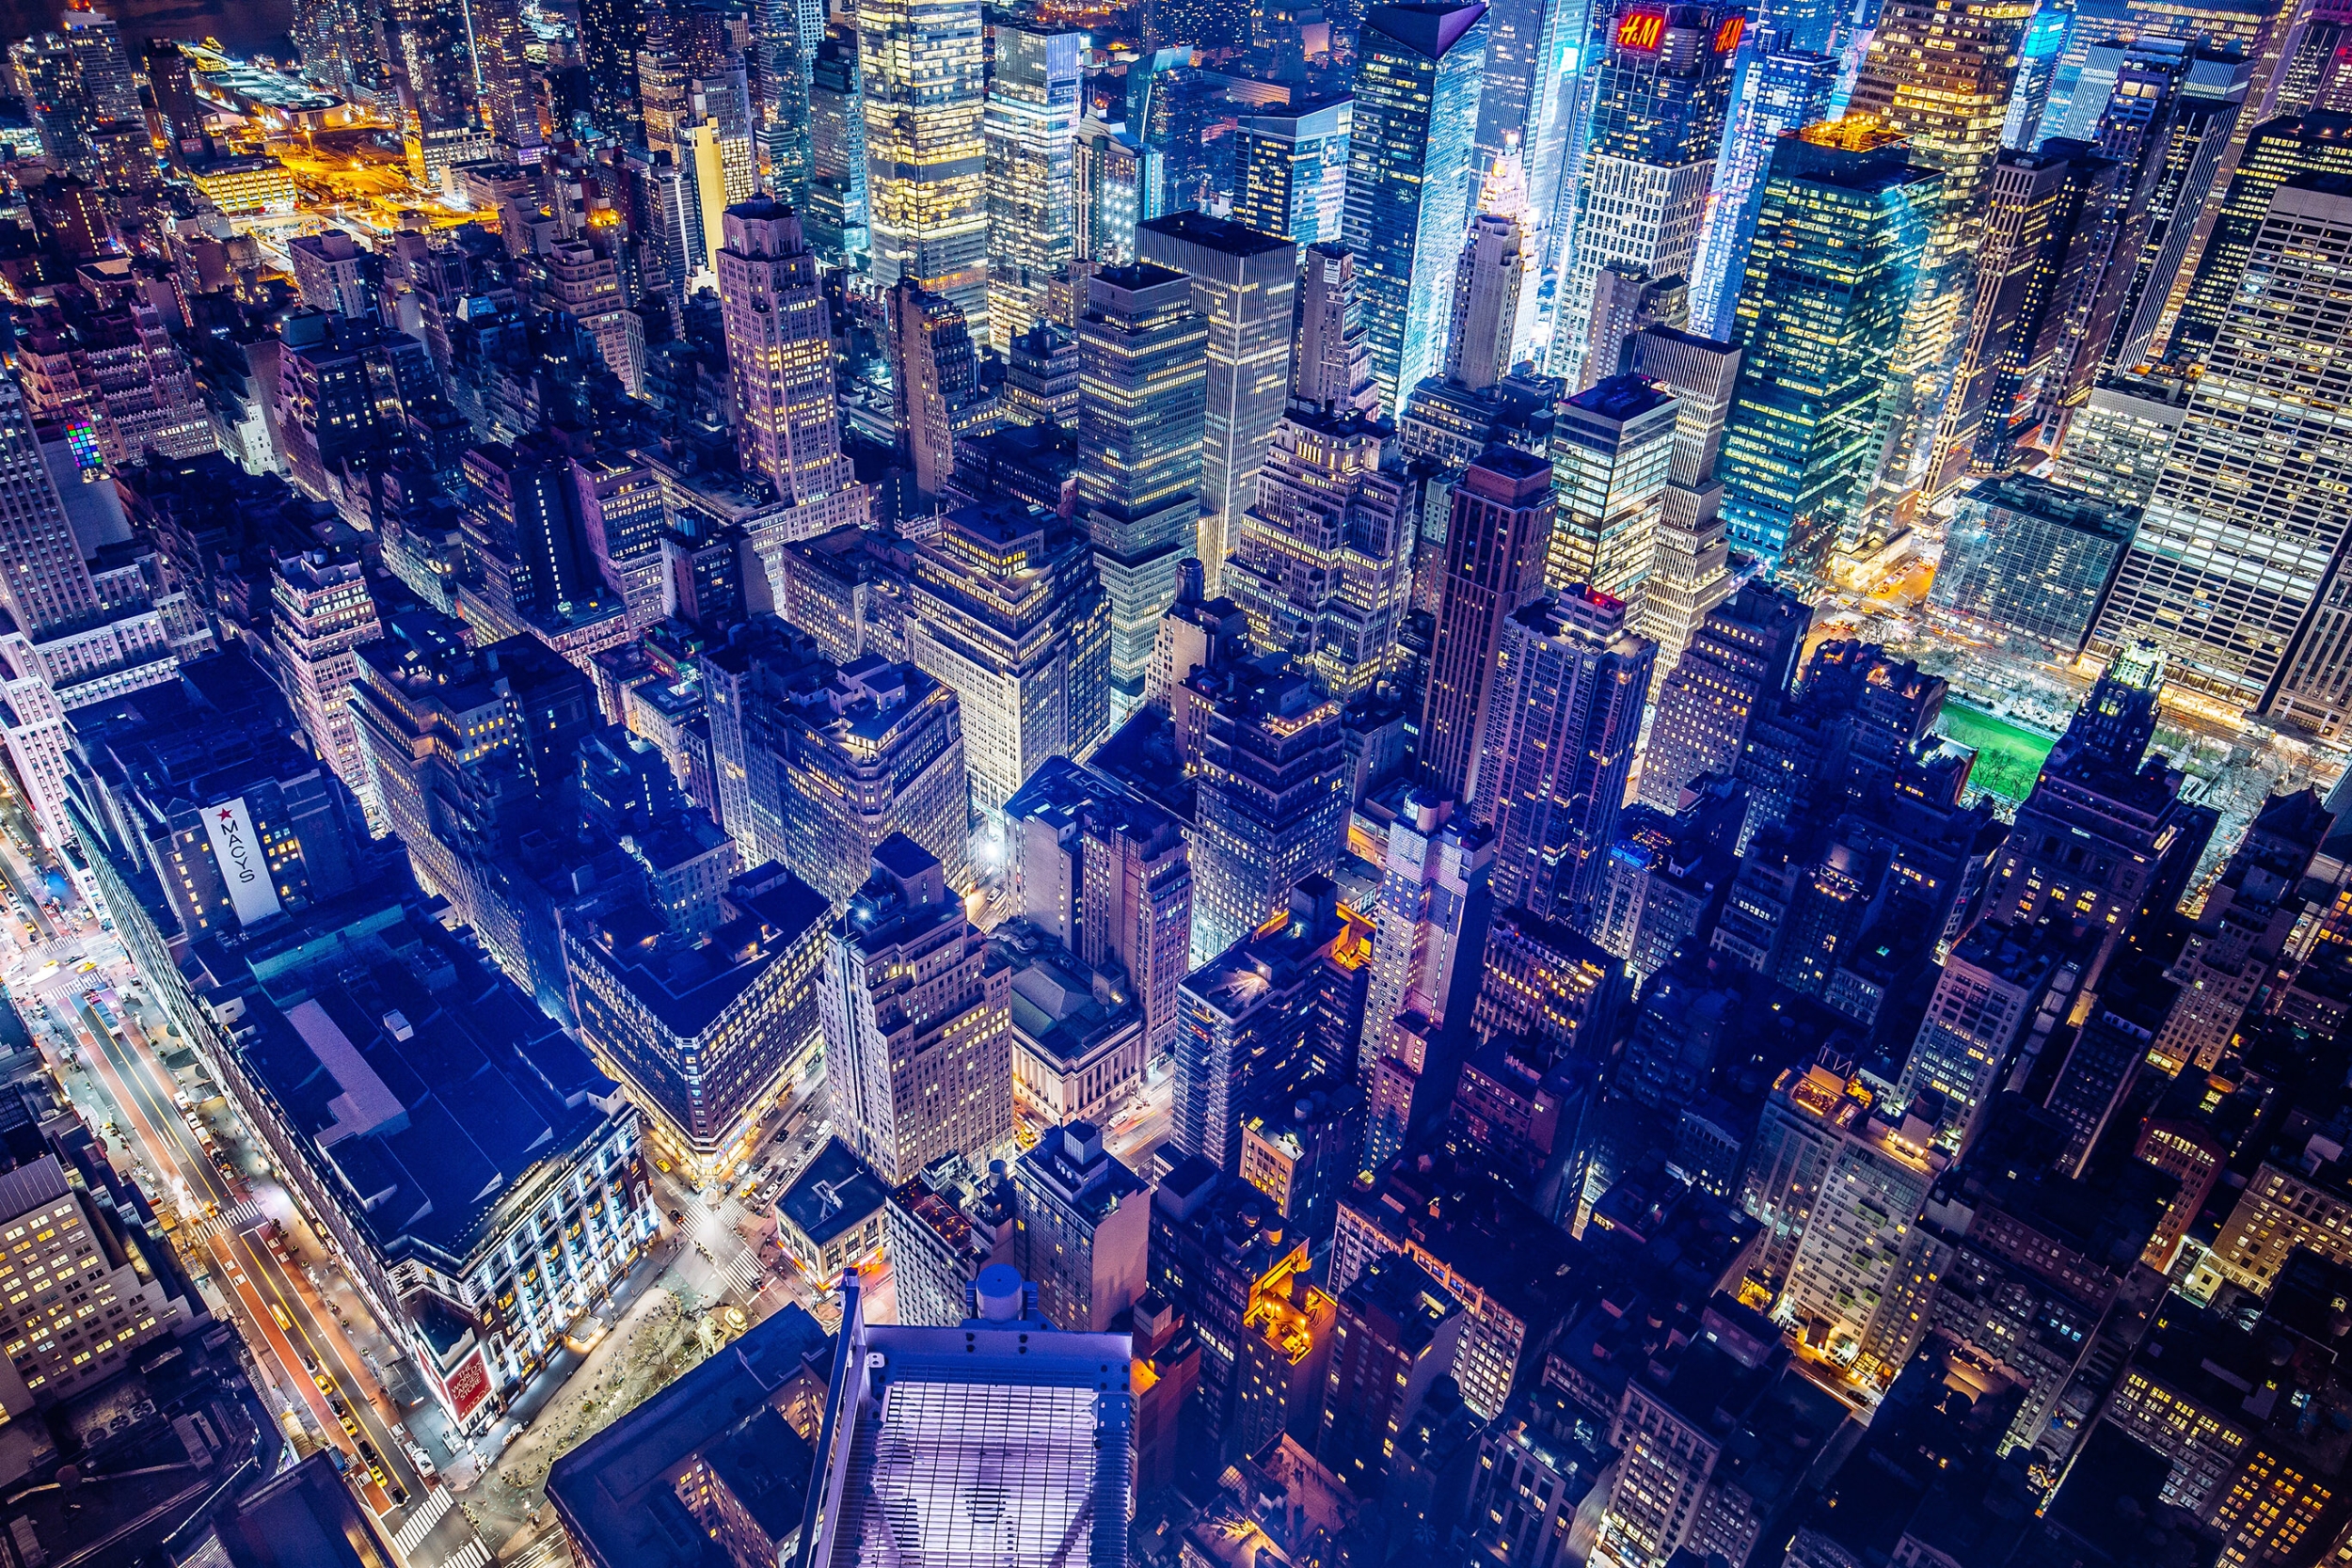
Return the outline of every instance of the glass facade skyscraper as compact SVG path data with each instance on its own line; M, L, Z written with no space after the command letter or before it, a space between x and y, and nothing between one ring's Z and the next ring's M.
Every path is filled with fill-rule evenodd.
M1724 134L1734 58L1748 21L1744 5L1665 5L1643 0L1621 7L1608 26L1606 52L1597 69L1587 146L1578 179L1571 250L1558 285L1559 309L1550 368L1577 389L1616 373L1615 365L1584 367L1589 338L1580 327L1591 318L1597 274L1608 269L1658 280L1692 276Z
M1891 358L1903 325L1941 183L1938 173L1910 164L1906 140L1865 116L1810 127L1778 142L1732 328L1743 356L1719 471L1726 491L1724 510L1735 546L1758 557L1770 570L1803 576L1821 562L1855 512L1881 449Z
M1780 136L1824 119L1840 68L1835 56L1775 46L1748 61L1741 78L1740 102L1716 180L1710 214L1692 276L1691 316L1694 330L1718 339L1727 332L1739 293L1745 256L1752 242L1772 157Z
M983 113L984 45L979 0L862 0L857 20L867 154L872 277L883 289L907 277L928 291L946 295L963 310L976 337L985 339L988 309Z
M1001 23L994 29L994 58L985 108L990 330L995 347L1005 349L1041 316L1046 281L1073 256L1073 165L1085 36L1078 33Z
M1459 247L1469 216L1477 114L1486 59L1485 4L1405 4L1375 7L1367 13L1359 42L1344 227L1345 244L1358 255L1359 286L1382 410L1394 416L1414 386L1442 367Z

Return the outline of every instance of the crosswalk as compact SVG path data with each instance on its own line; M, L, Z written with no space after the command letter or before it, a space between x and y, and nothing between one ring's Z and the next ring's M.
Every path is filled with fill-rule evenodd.
M721 1266L722 1271L739 1291L750 1292L758 1289L762 1279L762 1269L748 1250L739 1249L729 1256Z
M265 1222L268 1216L259 1200L247 1199L218 1214L205 1218L189 1227L194 1242L200 1246L217 1238L251 1229Z
M493 1560L493 1555L477 1534L469 1537L461 1547L442 1563L441 1568L484 1568Z
M427 1497L394 1535L394 1544L403 1558L414 1551L453 1505L453 1496L446 1486L427 1488Z

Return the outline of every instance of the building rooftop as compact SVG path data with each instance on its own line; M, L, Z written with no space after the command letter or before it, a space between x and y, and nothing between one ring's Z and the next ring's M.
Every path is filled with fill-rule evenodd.
M833 1137L777 1200L777 1210L810 1242L820 1248L862 1223L886 1203L891 1192L843 1141Z
M1286 237L1265 233L1240 223L1213 216L1196 210L1187 210L1147 220L1137 226L1139 230L1161 234L1217 251L1239 256L1251 256L1279 251L1295 251L1296 242Z
M573 1545L594 1568L725 1568L732 1560L678 1497L675 1478L697 1457L709 1458L733 1487L750 1474L773 1479L755 1493L768 1515L781 1516L793 1476L811 1476L815 1459L808 1446L775 1412L790 1386L806 1378L823 1386L833 1359L832 1342L816 1321L797 1306L787 1306L559 1459L548 1474L546 1492ZM757 1452L744 1453L741 1445L756 1441Z
M831 922L832 907L824 895L781 866L771 863L731 880L723 900L731 918L706 937L693 940L674 935L653 911L636 904L625 905L593 923L577 946L596 955L633 999L675 1036L691 1039L708 1028L778 959Z

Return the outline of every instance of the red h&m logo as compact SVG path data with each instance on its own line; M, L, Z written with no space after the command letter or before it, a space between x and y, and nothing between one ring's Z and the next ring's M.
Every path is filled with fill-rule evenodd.
M1745 15L1733 15L1724 20L1717 31L1713 45L1714 52L1727 55L1736 50L1743 34L1745 22Z
M1653 53L1660 46L1665 24L1665 15L1662 11L1635 10L1626 12L1621 16L1615 37L1616 46L1625 49Z

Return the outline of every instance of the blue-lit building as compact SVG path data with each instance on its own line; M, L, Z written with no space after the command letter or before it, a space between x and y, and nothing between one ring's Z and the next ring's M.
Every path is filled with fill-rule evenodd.
M1666 5L1653 0L1629 0L1618 8L1596 75L1588 139L1578 178L1572 247L1561 286L1550 368L1576 390L1615 372L1614 364L1584 370L1597 278L1603 269L1660 280L1692 276L1725 125L1737 53L1749 21L1744 4Z
M1754 237L1772 156L1780 136L1825 119L1841 65L1836 56L1784 46L1779 35L1769 35L1765 47L1742 71L1737 114L1716 178L1712 212L1692 277L1691 315L1694 330L1715 339L1726 338L1737 300L1744 260Z
M1909 163L1905 140L1865 116L1809 128L1777 144L1732 326L1742 358L1718 474L1724 485L1724 514L1735 546L1756 556L1772 570L1804 575L1824 559L1853 515L1886 437L1883 418L1894 350L1909 304L1942 177Z
M1486 57L1484 0L1464 4L1398 4L1370 9L1360 33L1343 233L1359 262L1358 277L1381 411L1394 416L1409 389L1442 369L1461 238L1468 223L1475 135Z
M2003 128L2002 144L2005 149L2021 150L2034 148L2075 14L2074 0L2045 0L2029 22L2020 43L2018 67Z

